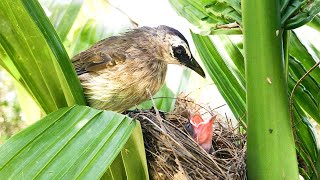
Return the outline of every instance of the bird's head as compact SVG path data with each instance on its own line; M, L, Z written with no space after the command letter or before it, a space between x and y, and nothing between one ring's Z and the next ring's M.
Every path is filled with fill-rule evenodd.
M165 48L163 52L164 60L169 64L176 64L183 65L191 69L200 75L200 76L205 77L205 74L203 70L191 54L189 45L185 37L177 30L173 28L166 26L162 25L157 27L157 30L161 35L162 40L164 44Z

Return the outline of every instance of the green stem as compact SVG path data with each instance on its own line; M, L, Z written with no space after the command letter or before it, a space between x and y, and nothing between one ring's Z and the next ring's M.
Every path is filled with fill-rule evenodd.
M298 179L298 171L295 147L289 115L289 102L287 92L287 86L283 47L283 31L280 27L280 6L279 1L275 0L266 1L262 0L243 0L242 6L243 18L244 44L246 64L247 96L248 125L247 160L248 179L270 180L268 179Z
M283 32L283 42L284 42L283 44L284 54L285 68L286 80L288 79L288 75L289 63L289 49L290 39L291 31L289 30L287 30Z

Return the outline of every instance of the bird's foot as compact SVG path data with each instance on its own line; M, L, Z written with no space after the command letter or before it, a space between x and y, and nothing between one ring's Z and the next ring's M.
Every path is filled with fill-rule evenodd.
M152 108L148 110L140 109L136 109L138 108L131 110L127 110L122 113L122 114L127 115L132 118L134 118L138 116L138 115L142 113L146 113L150 112L154 114L158 114L156 113L158 112L161 118L165 119L165 112L163 111L157 110L156 108L152 107Z
M138 114L142 112L142 110L136 108L136 109L131 110L127 110L122 113L123 114L128 116L132 118L135 118Z

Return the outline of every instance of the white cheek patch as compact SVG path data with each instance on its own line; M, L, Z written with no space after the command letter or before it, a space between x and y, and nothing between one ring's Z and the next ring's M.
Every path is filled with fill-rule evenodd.
M171 40L171 45L176 47L182 45L186 44L178 37L174 36L173 36Z

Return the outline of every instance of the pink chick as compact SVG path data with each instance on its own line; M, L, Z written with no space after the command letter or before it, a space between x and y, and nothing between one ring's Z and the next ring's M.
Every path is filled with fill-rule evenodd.
M202 148L208 152L210 152L212 146L213 126L214 121L216 116L213 116L210 120L205 122L202 118L200 114L195 114L195 115L191 117L190 122L187 127L188 132L190 133L193 138Z

